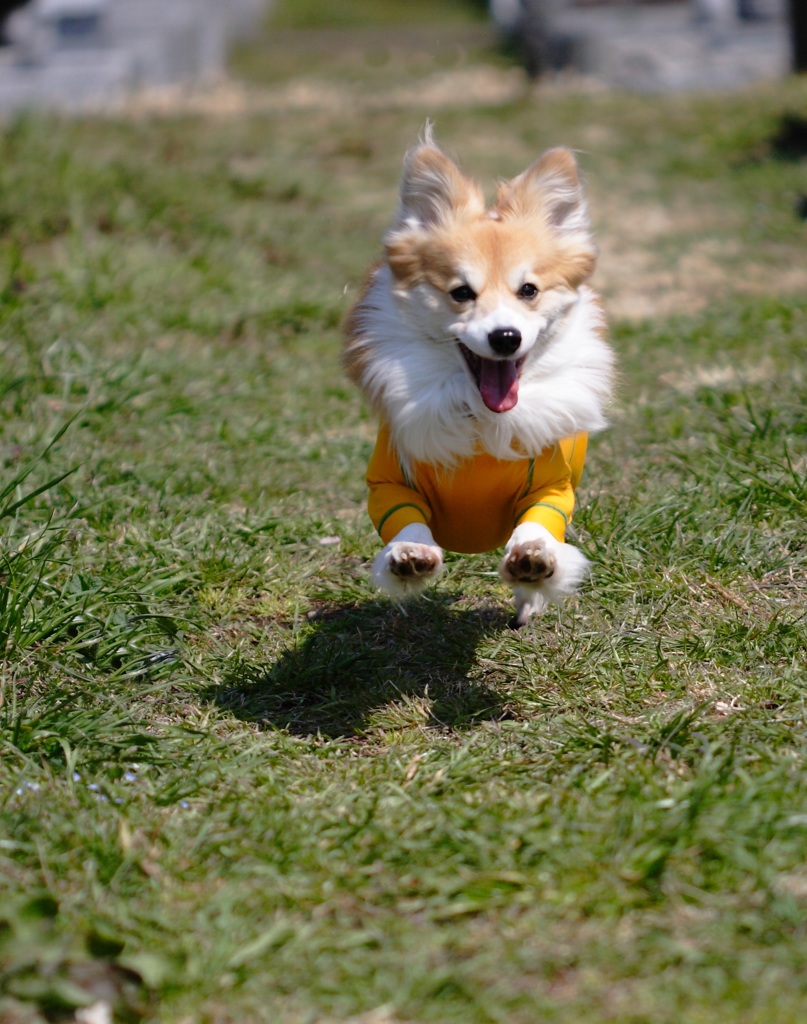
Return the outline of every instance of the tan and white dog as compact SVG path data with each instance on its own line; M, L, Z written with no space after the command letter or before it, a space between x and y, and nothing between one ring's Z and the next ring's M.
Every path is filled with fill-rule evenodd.
M599 300L586 283L597 258L576 160L568 149L550 149L516 179L500 184L495 204L488 209L480 190L434 142L428 127L420 144L406 155L396 220L385 237L385 257L373 270L346 323L345 367L372 403L382 423L368 471L369 511L385 545L374 562L373 577L380 588L397 599L415 593L441 570L444 549L481 552L506 546L499 574L514 590L517 626L576 588L587 573L587 558L564 540L585 455L587 434L605 427L604 410L610 394L614 361Z

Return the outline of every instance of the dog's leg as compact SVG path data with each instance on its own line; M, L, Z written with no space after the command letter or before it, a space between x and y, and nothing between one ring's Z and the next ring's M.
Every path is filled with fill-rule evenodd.
M523 627L532 615L542 613L548 605L573 592L588 573L588 561L579 549L558 541L540 524L525 522L516 527L507 545L499 573L504 582L513 587L516 612L511 624L515 628Z
M372 576L375 583L381 590L398 601L414 595L421 591L427 583L437 576L442 567L442 550L436 545L428 527L420 522L405 527L379 553L373 562Z

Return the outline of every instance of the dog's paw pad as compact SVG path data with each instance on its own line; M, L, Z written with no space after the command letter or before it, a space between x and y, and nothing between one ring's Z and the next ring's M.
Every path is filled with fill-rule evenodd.
M388 557L388 566L391 573L400 578L409 580L430 576L437 572L442 564L439 552L426 545L400 542L393 545Z
M541 540L534 540L515 545L506 557L502 566L502 575L508 582L519 583L538 583L553 576L557 567L556 559L546 543Z

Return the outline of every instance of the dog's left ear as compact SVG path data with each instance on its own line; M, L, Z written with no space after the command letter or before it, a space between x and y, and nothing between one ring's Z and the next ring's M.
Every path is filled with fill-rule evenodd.
M484 211L484 200L480 190L432 140L429 132L424 142L408 153L405 162L400 188L400 203L397 220L398 226L415 227L431 227L448 219L453 215L466 213L481 215Z
M571 151L565 148L555 148L546 152L519 176L500 185L496 207L497 211L504 216L508 214L515 217L529 217L538 214L544 218L550 227L562 235L583 233L588 234L590 225L583 186L576 161Z
M421 250L430 229L466 216L483 216L485 206L482 192L433 141L430 129L428 125L423 141L407 154L400 186L400 201L395 223L384 238L387 261L397 280L412 285L419 280L421 271Z

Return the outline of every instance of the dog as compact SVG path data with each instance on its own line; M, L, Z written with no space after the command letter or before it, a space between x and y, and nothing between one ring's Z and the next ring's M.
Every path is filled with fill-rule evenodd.
M588 434L603 429L615 369L601 301L586 283L595 266L596 254L581 177L574 155L566 148L549 149L518 177L500 184L495 204L487 209L482 191L435 142L429 125L405 158L397 215L384 240L384 258L374 266L345 323L344 367L378 413L380 429L367 472L369 514L385 545L373 562L372 578L380 589L397 601L417 593L442 570L443 549L464 553L505 549L498 573L513 590L516 628L575 590L588 573L587 557L564 539L584 461Z

